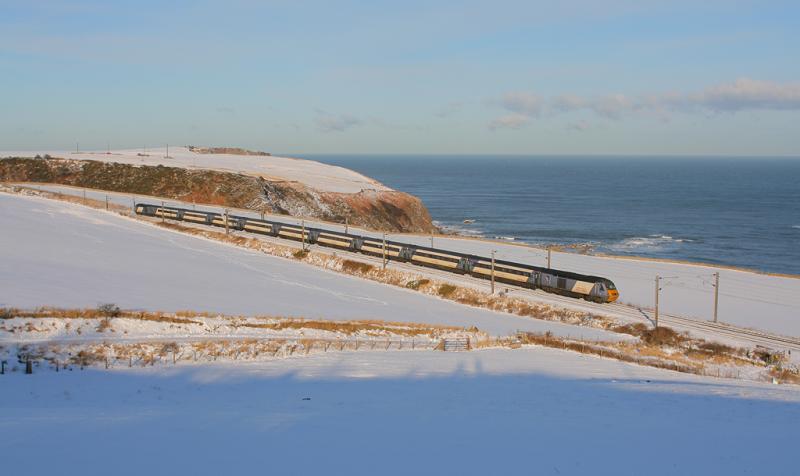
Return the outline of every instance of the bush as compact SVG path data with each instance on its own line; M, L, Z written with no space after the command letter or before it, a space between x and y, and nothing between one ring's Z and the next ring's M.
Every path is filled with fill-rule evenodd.
M632 323L634 324L629 324L617 326L612 329L614 332L628 334L634 336L639 337L643 336L648 330L647 324L639 323Z
M12 309L10 308L0 308L0 319L11 319L14 317L14 313Z
M306 250L300 249L302 250L298 250L293 253L293 257L297 259L303 259L307 257L309 252Z
M357 261L347 260L342 261L342 270L348 272L353 273L357 272L362 273L367 273L374 269L372 265L364 263Z
M418 280L413 280L408 282L405 287L410 289L417 290L422 286L426 285L430 283L430 280L426 279L416 279Z
M657 328L646 330L641 336L642 341L648 344L660 346L662 345L673 346L679 345L687 341L689 339L685 335L677 332L670 328L661 326Z
M453 294L456 290L457 289L455 286L448 284L443 284L439 286L438 290L438 294L443 297L448 297Z
M720 356L725 355L733 355L737 352L734 348L726 345L715 342L705 342L705 341L696 346L700 350L706 352L712 355Z
M121 311L119 307L112 303L106 303L98 306L97 311L102 315L108 317L120 317Z

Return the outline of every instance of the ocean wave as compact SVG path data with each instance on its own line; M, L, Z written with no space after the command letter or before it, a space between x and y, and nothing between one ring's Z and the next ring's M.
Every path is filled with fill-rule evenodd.
M692 242L695 240L683 238L674 238L668 235L664 235L652 234L654 235L649 235L649 239L650 238L657 240L662 240L666 242L674 242L679 243L688 242Z
M800 229L800 225L794 225L790 228L799 229Z
M483 231L476 227L472 226L465 226L449 224L443 224L437 221L433 221L433 224L437 227L441 229L447 234L451 234L463 236L476 237L483 237L484 235Z
M676 247L683 243L690 243L695 240L684 238L677 238L667 235L654 234L646 237L635 237L627 238L617 242L606 245L609 250L620 252L629 252L634 250L647 251L658 251Z

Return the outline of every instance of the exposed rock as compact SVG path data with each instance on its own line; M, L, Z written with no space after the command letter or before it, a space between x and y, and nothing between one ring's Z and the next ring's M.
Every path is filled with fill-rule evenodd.
M356 193L322 192L297 182L279 181L235 173L207 170L191 170L177 167L155 166L142 166L89 160L9 158L0 160L0 181L52 183L135 194L156 196L192 202L255 210L344 223L346 219L352 225L394 232L428 232L435 229L427 209L418 198L402 192L366 190Z

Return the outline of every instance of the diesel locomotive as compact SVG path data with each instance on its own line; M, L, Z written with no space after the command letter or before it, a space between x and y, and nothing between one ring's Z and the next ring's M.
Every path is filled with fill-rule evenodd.
M307 227L261 219L142 203L135 206L136 214L244 231L374 256L384 256L388 259L475 277L489 280L494 276L495 281L532 289L540 289L551 293L603 303L618 300L619 293L613 282L606 278L575 273L502 260L494 260L484 257L394 241L384 241L380 239L312 227Z

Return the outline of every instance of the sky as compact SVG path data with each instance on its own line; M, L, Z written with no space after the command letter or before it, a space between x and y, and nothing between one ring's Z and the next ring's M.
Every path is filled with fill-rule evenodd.
M133 148L172 145L239 146L283 154L480 154L777 155L800 156L800 2L794 1L500 1L254 1L116 1L0 0L0 150L75 149Z

